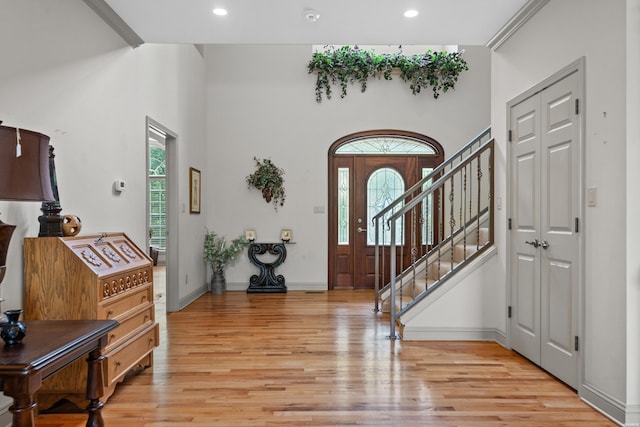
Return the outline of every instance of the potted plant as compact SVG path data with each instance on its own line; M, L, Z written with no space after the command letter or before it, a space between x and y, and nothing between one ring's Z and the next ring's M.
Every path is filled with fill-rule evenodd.
M286 197L284 185L284 169L280 168L273 164L270 159L265 159L261 160L255 157L253 158L256 163L256 171L245 178L249 188L255 188L261 191L263 197L267 203L273 203L275 210L277 211L278 206L283 206Z
M226 280L224 274L224 269L226 265L237 257L249 243L243 236L233 239L228 245L224 237L219 236L214 232L206 231L204 242L204 259L212 269L211 288L213 293L219 294L224 293L226 286Z

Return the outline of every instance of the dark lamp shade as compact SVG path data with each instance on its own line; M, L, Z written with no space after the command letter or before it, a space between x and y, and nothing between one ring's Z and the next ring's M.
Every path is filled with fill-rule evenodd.
M0 200L25 201L54 201L49 170L49 137L39 133L23 129L19 129L20 134L21 156L16 158L17 136L16 128L0 126Z

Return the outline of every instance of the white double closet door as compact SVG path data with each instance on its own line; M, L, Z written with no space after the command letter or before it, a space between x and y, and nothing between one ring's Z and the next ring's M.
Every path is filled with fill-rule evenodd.
M580 233L581 119L578 102L579 88L579 69L527 98L509 106L509 124L511 132L510 159L511 246L510 261L511 295L510 344L513 349L572 387L577 389L578 373L578 303L580 272Z

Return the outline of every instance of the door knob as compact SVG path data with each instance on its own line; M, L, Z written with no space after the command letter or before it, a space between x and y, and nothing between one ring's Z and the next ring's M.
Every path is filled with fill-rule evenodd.
M540 241L540 245L543 249L547 250L545 249L549 248L550 244L545 240L541 242Z
M534 247L534 248L538 248L540 246L540 242L536 239L532 240L534 241L525 241L525 243L530 245Z
M357 230L359 232L366 232L367 230L366 228L358 227Z

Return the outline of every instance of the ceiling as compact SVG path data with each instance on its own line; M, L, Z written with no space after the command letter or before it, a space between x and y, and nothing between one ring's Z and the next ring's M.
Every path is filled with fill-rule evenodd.
M486 45L529 0L104 0L145 43L232 44L306 44L412 45ZM319 15L317 22L309 22L304 13L309 10L316 11ZM217 7L227 8L227 16L215 16L211 11ZM403 13L408 9L415 9L420 13L414 18L404 18Z

